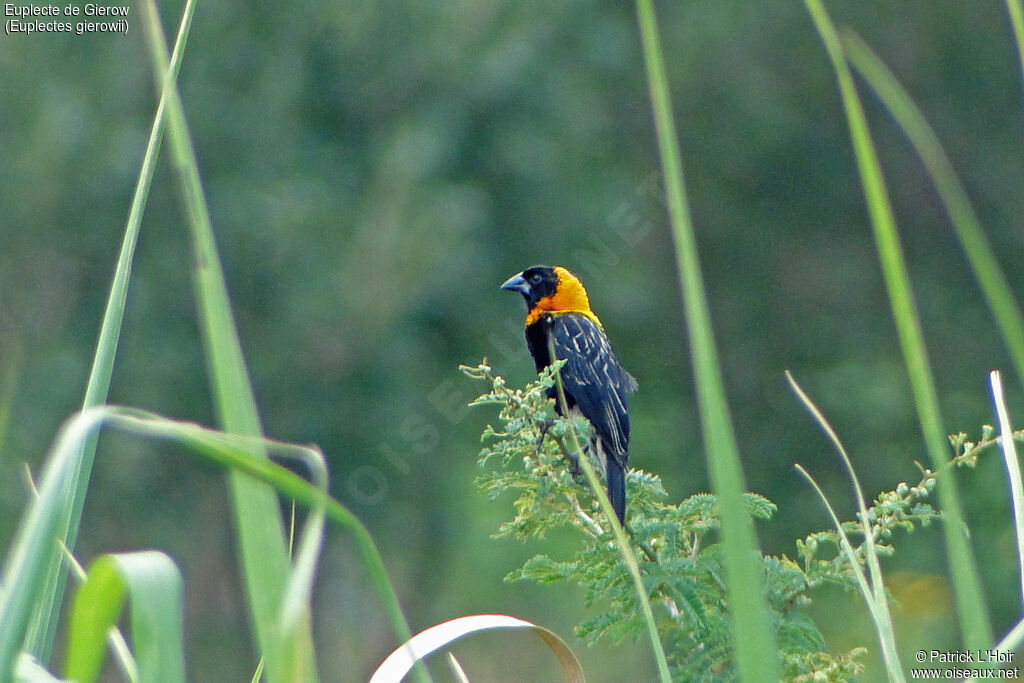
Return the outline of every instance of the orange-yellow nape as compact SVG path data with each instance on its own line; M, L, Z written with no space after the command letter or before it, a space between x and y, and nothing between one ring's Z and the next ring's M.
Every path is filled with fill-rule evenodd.
M554 294L539 299L527 315L526 325L534 324L544 312L559 313L577 313L585 316L601 326L600 321L590 308L588 295L580 280L568 270L560 266L552 268L558 279L558 284Z

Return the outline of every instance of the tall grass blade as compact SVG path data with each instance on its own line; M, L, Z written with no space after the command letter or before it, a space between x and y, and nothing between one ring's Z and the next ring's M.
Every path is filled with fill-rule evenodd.
M763 571L757 560L757 541L752 520L743 503L744 480L715 347L711 322L704 290L695 238L686 198L680 151L672 113L668 82L658 35L658 28L652 0L637 0L637 12L669 208L669 214L679 271L700 415L712 485L718 497L722 528L723 554L733 626L733 637L740 676L745 681L779 680L779 665L763 588Z
M157 81L168 90L168 138L182 200L187 216L194 256L193 270L200 325L215 408L220 422L227 432L253 436L261 435L261 428L253 394L231 310L225 281L216 248L197 163L182 105L176 86L164 78L168 63L166 43L153 0L143 2L145 31ZM292 647L281 642L277 628L278 613L283 599L289 568L283 522L276 498L268 487L232 472L229 477L239 549L251 614L270 683L286 680L316 680L311 628L305 628L295 637L300 638L301 677L289 679L284 667L283 647Z
M120 630L115 626L108 632L108 641L124 677L129 683L137 683L139 679L136 663ZM86 580L86 571L66 546L60 543L62 553L73 576L79 585ZM25 469L26 481L33 496L38 498L38 491L30 469L26 462ZM28 656L23 652L23 657Z
M471 683L470 679L456 657L451 652L447 652L447 657L448 667L451 674L457 683Z
M139 552L100 556L92 563L85 581L77 593L70 621L66 674L69 679L85 683L97 681L104 658L108 631L116 624L126 600L130 601L132 643L141 681L160 683L178 683L184 681L182 580L178 568L168 556L158 551Z
M132 200L123 240L104 314L83 403L83 409L103 404L107 399L124 313L134 253L163 136L167 98L162 92L153 122ZM66 578L62 562L60 544L55 544L46 572L46 580L39 606L35 612L27 646L42 662L48 659L56 629ZM96 450L96 443L94 439L84 444L71 481L73 489L64 512L59 538L70 551L74 549ZM188 36L192 12L186 8L167 71L167 81L176 81Z
M938 469L948 461L948 446L942 425L937 396L893 215L881 170L859 99L834 26L820 0L804 0L835 70L845 110L884 277L925 443L934 469ZM975 560L966 533L955 478L939 477L937 484L946 522L943 527L962 635L967 649L982 649L992 646L992 633Z
M1019 380L1024 382L1024 317L963 186L958 177L936 134L910 96L878 56L851 30L843 30L842 45L850 64L859 72L876 93L904 131L932 179L955 229L962 246L1011 355Z

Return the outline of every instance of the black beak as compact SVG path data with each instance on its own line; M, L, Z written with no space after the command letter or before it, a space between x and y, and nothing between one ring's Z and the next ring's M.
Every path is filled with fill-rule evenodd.
M510 278L501 285L501 289L520 292L525 296L529 296L531 291L530 287L524 279L521 272Z

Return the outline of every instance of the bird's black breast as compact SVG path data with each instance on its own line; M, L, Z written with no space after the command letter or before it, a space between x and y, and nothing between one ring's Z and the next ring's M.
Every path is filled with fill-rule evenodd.
M537 322L526 328L527 345L539 372L551 363L548 338L553 339L556 357L567 360L560 373L570 409L574 404L590 422L613 454L624 463L628 453L630 430L627 398L636 388L636 381L620 365L602 328L586 316L576 313L544 314Z

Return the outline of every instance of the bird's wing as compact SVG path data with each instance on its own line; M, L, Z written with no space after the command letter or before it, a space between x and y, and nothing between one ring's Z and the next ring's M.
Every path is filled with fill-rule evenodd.
M589 420L614 456L623 466L627 463L630 432L627 396L638 388L635 379L621 367L602 328L583 315L575 314L552 315L551 329L556 358L568 360L562 369L562 378L565 391L572 397L582 413Z

